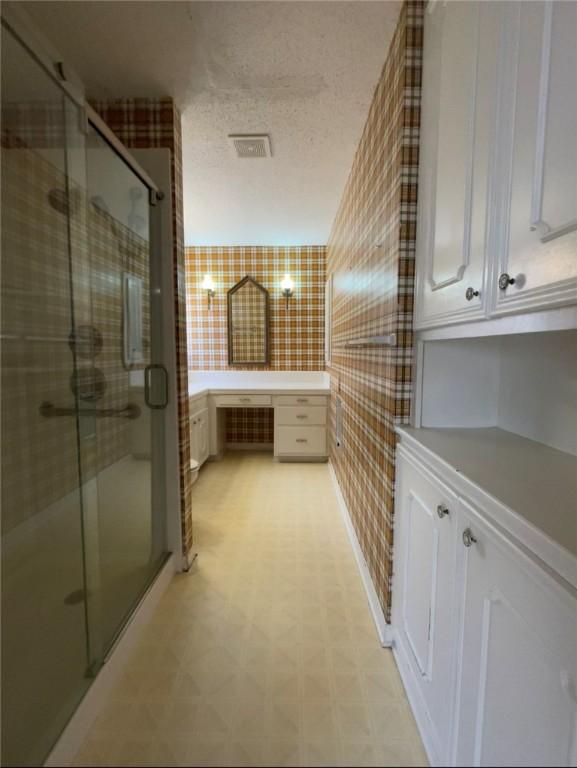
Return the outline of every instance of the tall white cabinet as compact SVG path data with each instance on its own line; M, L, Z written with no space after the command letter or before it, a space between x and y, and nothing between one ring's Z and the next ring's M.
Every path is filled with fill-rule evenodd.
M577 2L430 2L425 15L415 299L416 359L412 426L398 428L392 605L395 656L432 765L487 766L577 765Z
M568 305L577 301L577 105L575 75L577 71L577 4L569 2L450 2L433 3L425 19L419 196L417 297L416 328L438 327L453 323Z

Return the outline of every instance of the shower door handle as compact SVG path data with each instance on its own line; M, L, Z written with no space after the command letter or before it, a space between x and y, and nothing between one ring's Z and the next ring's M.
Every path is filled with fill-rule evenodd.
M145 367L144 376L145 402L148 407L152 409L162 409L166 407L168 403L168 374L164 365L160 364L151 364Z

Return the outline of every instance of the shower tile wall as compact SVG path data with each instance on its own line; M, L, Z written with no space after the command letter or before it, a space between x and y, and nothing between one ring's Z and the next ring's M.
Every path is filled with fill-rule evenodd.
M6 533L45 510L79 485L75 418L48 418L40 413L40 403L48 402L59 408L73 407L74 397L71 388L72 354L69 344L70 323L69 240L66 212L48 203L50 196L65 189L66 178L55 159L61 152L65 137L58 135L58 120L54 119L51 136L36 130L35 125L46 124L46 107L24 110L17 105L3 112L2 163L4 199L3 254L3 280L2 411L3 433L2 534ZM121 408L130 399L119 330L122 324L121 283L125 271L142 278L147 291L147 243L139 235L87 202L79 186L73 193L74 211L70 221L72 272L75 276L75 305L77 325L91 321L103 336L103 347L95 361L107 384L98 408ZM123 419L103 419L98 422L98 452L85 453L84 473L96 473L130 453L130 423ZM78 360L79 370L91 368L91 360ZM85 266L90 258L90 284ZM143 317L146 338L149 317ZM10 127L18 128L18 141ZM22 237L21 226L26 226L26 235Z
M192 537L190 453L187 342L185 285L182 173L181 117L171 98L150 99L134 98L130 99L93 101L93 107L122 142L129 148L169 148L171 157L173 228L173 251L178 397L181 504L183 546L184 554L188 553L192 546Z
M412 350L412 320L422 45L423 3L411 0L401 6L399 19L327 247L327 273L333 279L331 387L331 432L330 455L385 615L389 618L392 560L395 424L408 422L410 410ZM397 347L373 349L343 349L344 340L390 333L397 334ZM335 398L343 398L342 447L335 445Z
M33 143L33 120L16 106L3 111L2 140L3 225L2 230L2 270L3 292L2 315L2 530L3 536L78 485L78 466L74 420L63 420L56 433L54 423L40 416L39 407L43 400L70 400L69 379L71 368L71 355L66 343L57 340L66 338L69 331L68 234L66 217L47 204L48 196L54 188L62 187L64 176L37 151L29 149L22 138L21 126L31 126L26 138ZM51 138L43 134L40 149L57 155L64 142L62 123L55 119ZM54 444L65 446L65 455L53 451ZM21 239L20 232L25 225L28 235ZM28 181L24 188L21 182L22 177Z

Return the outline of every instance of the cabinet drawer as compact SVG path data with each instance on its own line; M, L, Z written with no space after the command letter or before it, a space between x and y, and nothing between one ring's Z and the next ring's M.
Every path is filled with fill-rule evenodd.
M325 427L315 426L309 427L280 426L275 431L275 455L326 455L326 431Z
M272 399L270 395L262 394L240 394L238 395L219 395L215 396L215 402L217 407L226 406L246 407L255 406L262 406L271 405Z
M300 406L304 405L313 406L326 406L328 398L324 396L296 395L278 395L274 397L274 405L291 406Z
M291 425L295 426L304 425L326 425L326 407L288 406L277 406L275 409L275 416L276 424L281 425Z

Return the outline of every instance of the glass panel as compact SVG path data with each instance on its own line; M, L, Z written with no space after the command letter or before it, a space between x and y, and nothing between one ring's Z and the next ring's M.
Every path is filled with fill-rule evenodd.
M82 210L82 200L72 188L67 171L65 101L62 91L9 32L2 27L2 433L2 764L40 766L88 686L81 506L76 399L74 394L75 352L69 343L74 313L69 219Z
M88 482L94 480L97 503L97 529L87 549L87 567L93 574L98 560L99 588L89 600L89 617L92 639L99 631L103 654L110 647L123 623L164 560L166 548L163 471L163 433L164 411L148 407L145 396L145 378L147 367L160 358L159 334L152 333L151 298L154 294L154 271L151 277L150 217L149 190L95 129L90 126L87 139L88 236L90 259L90 284L92 311L91 332L99 341L85 361L77 363L85 372L87 384L86 407L93 410L92 429L89 421L83 441L83 469ZM159 460L152 462L152 447L159 453ZM152 387L155 378L149 370Z

